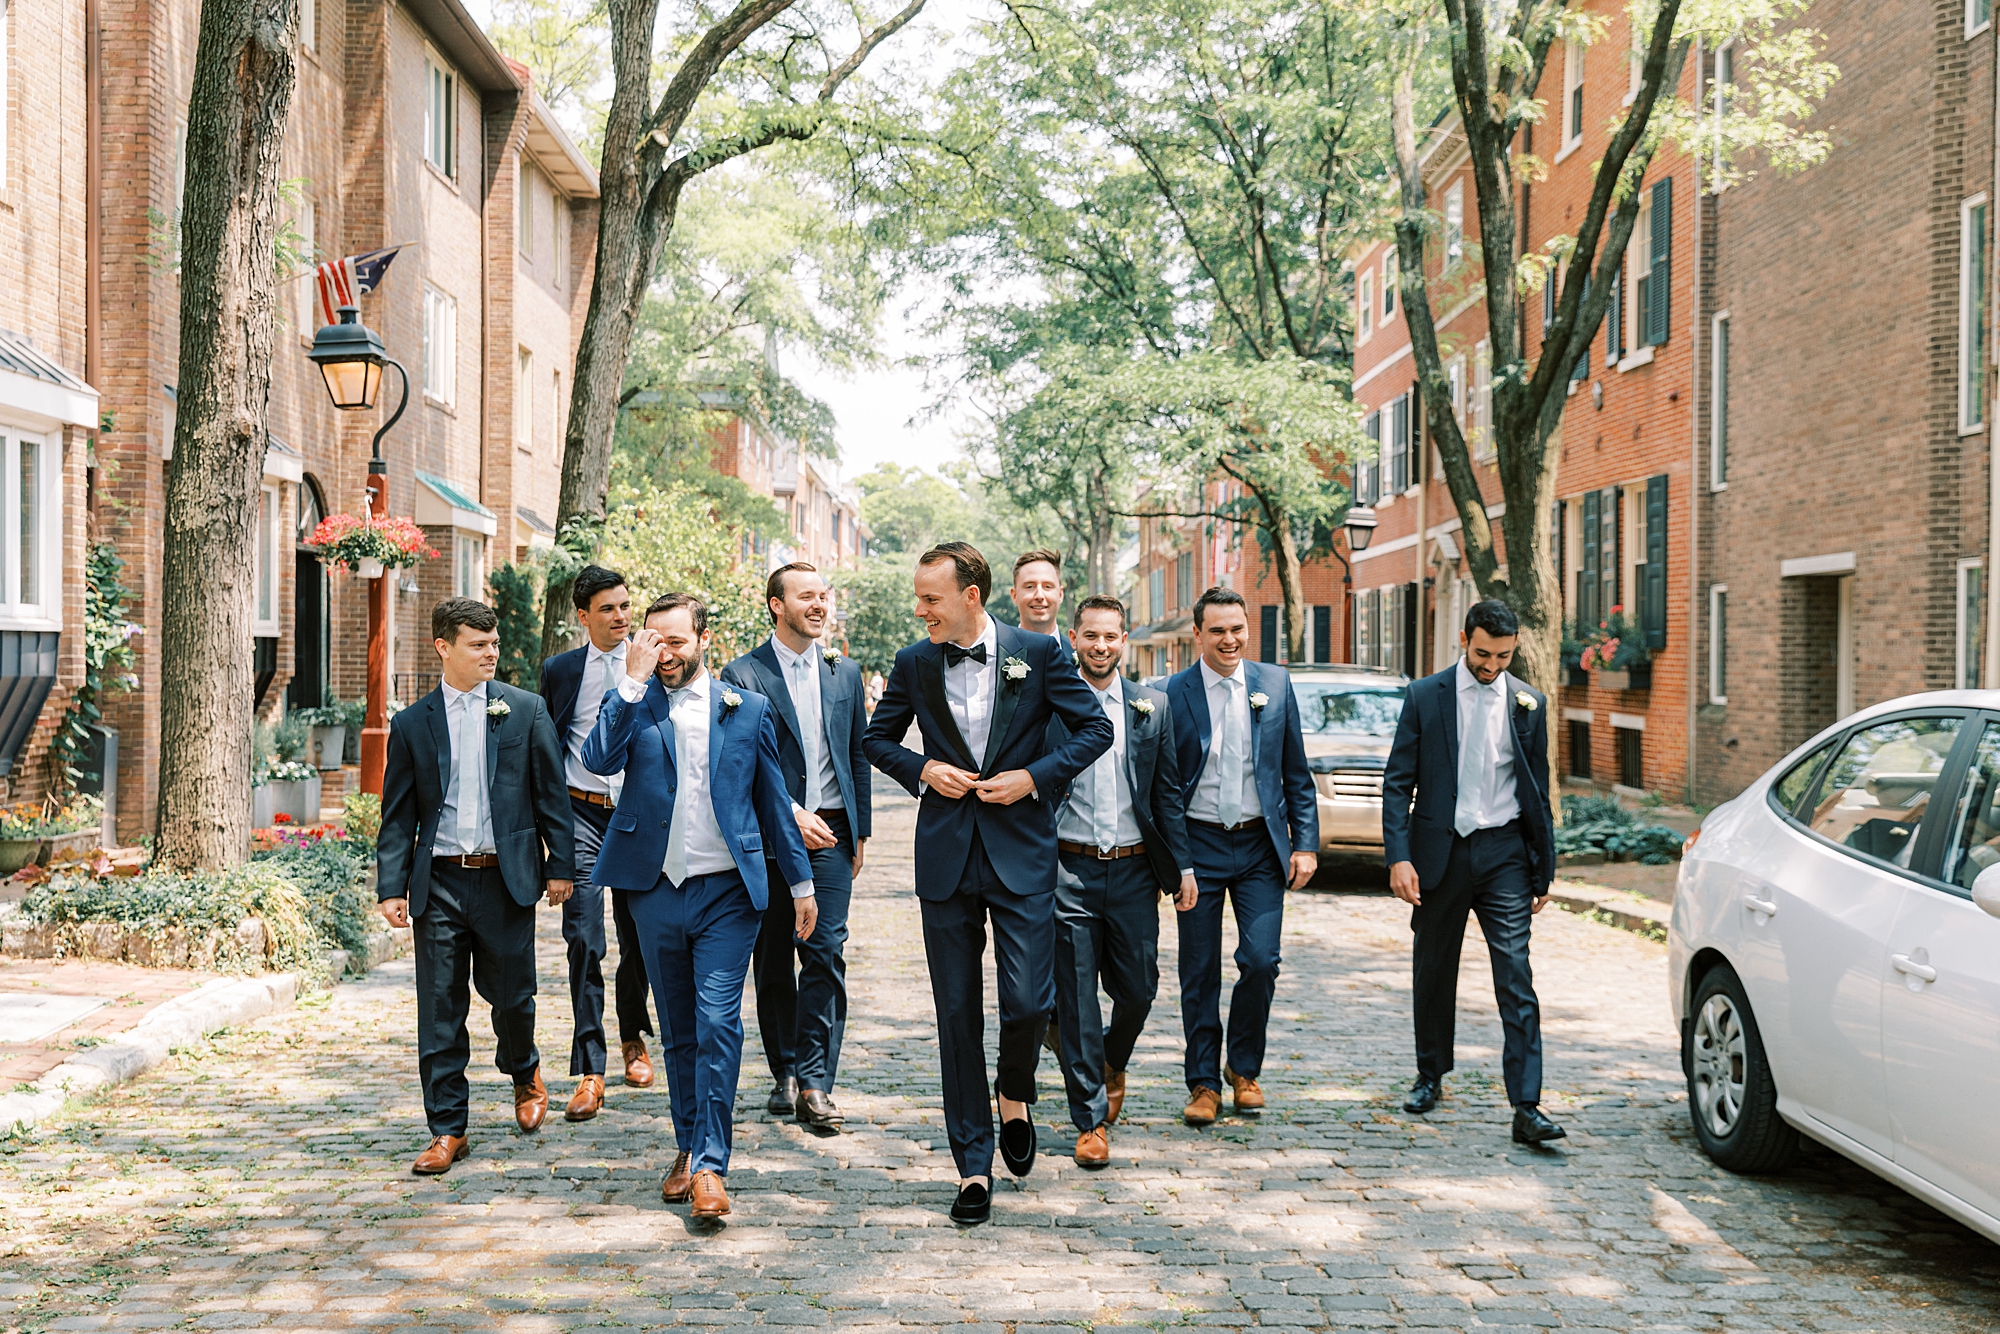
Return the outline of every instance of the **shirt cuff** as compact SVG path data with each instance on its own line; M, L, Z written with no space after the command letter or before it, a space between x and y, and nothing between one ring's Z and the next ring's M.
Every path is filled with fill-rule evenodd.
M814 881L808 880L790 886L790 895L795 900L813 897L815 892Z
M647 688L647 682L638 681L627 674L620 677L618 689L621 698L630 703L636 703L643 699Z
M1195 871L1191 868L1181 868L1179 873L1183 878L1193 876Z
M797 801L790 802L792 812L795 816L800 813L804 812L805 808Z

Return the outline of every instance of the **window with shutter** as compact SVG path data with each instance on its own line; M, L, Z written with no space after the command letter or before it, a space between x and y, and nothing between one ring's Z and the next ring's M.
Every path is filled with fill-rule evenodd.
M1624 283L1623 261L1621 261L1619 280L1614 284L1605 318L1606 349L1604 362L1608 366L1615 365L1623 355L1623 320L1622 299Z
M1605 617L1597 602L1600 580L1599 576L1600 530L1602 526L1601 493L1589 492L1583 496L1582 541L1582 568L1578 575L1576 616L1579 632L1586 632L1594 628Z
M1621 580L1623 511L1622 496L1619 487L1610 487L1601 492L1600 509L1600 531L1601 547L1598 565L1601 583L1598 604L1601 616L1608 615L1610 608L1622 606Z
M1266 604L1260 608L1260 659L1265 662L1275 663L1279 661L1278 650L1278 615L1279 609L1276 605Z
M1327 663L1332 661L1331 646L1332 607L1323 605L1312 608L1312 641L1311 648L1312 660L1316 663Z
M1409 488L1410 420L1410 393L1406 391L1391 404L1390 464L1386 481L1390 494L1399 494Z
M1412 582L1401 586L1401 622L1399 629L1401 640L1401 650L1396 667L1404 674L1413 678L1419 675L1419 666L1416 659L1417 641L1417 620L1421 602L1418 583Z
M1368 621L1367 636L1370 652L1368 660L1369 665L1381 666L1383 662L1383 637L1382 592L1379 588L1370 590L1367 595Z
M1640 572L1643 583L1643 603L1642 626L1646 648L1657 650L1666 647L1667 577L1667 527L1668 479L1666 475L1657 475L1648 479L1646 486L1645 511L1645 541L1646 561Z
M1355 498L1358 503L1372 506L1379 498L1380 490L1379 486L1381 450L1381 415L1378 411L1368 413L1364 420L1364 435L1374 446L1374 457L1355 464Z
M1667 178L1653 184L1651 195L1650 224L1650 265L1645 303L1645 344L1658 346L1669 342L1671 317L1672 179Z

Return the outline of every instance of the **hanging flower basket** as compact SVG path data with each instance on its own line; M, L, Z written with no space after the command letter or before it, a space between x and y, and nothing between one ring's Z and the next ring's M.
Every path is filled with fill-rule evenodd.
M354 570L365 578L379 578L386 568L401 568L415 565L419 560L437 557L439 553L428 546L421 529L410 518L377 518L338 514L322 519L304 545L325 561Z

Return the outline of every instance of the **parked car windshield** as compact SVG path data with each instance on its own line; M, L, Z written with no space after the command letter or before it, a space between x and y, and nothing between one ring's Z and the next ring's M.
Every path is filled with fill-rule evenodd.
M1393 737L1405 694L1405 686L1380 683L1314 682L1295 678L1293 683L1300 710L1302 730L1307 735L1350 734L1381 738Z

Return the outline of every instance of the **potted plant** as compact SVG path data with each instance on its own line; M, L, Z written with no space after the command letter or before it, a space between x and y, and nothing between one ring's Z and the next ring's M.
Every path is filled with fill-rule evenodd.
M439 554L428 546L421 529L412 519L335 514L320 521L304 545L325 561L346 567L369 579L382 577L386 569L410 567L422 559L434 558Z
M345 709L337 704L293 710L290 716L298 719L307 730L309 739L304 755L321 770L339 769L343 761L347 728L347 714Z
M1619 691L1650 688L1651 654L1645 645L1641 628L1627 619L1621 606L1612 606L1608 616L1583 638L1578 664L1585 672L1594 672L1597 684L1602 688Z
M101 843L103 804L100 797L77 794L61 805L52 797L42 803L23 802L0 811L0 873L10 874L32 863L47 864L56 857L88 853Z
M286 823L318 824L322 792L322 782L318 771L313 765L295 760L281 760L266 767L260 778L253 776L253 826L259 828L273 826L280 814L288 817Z

